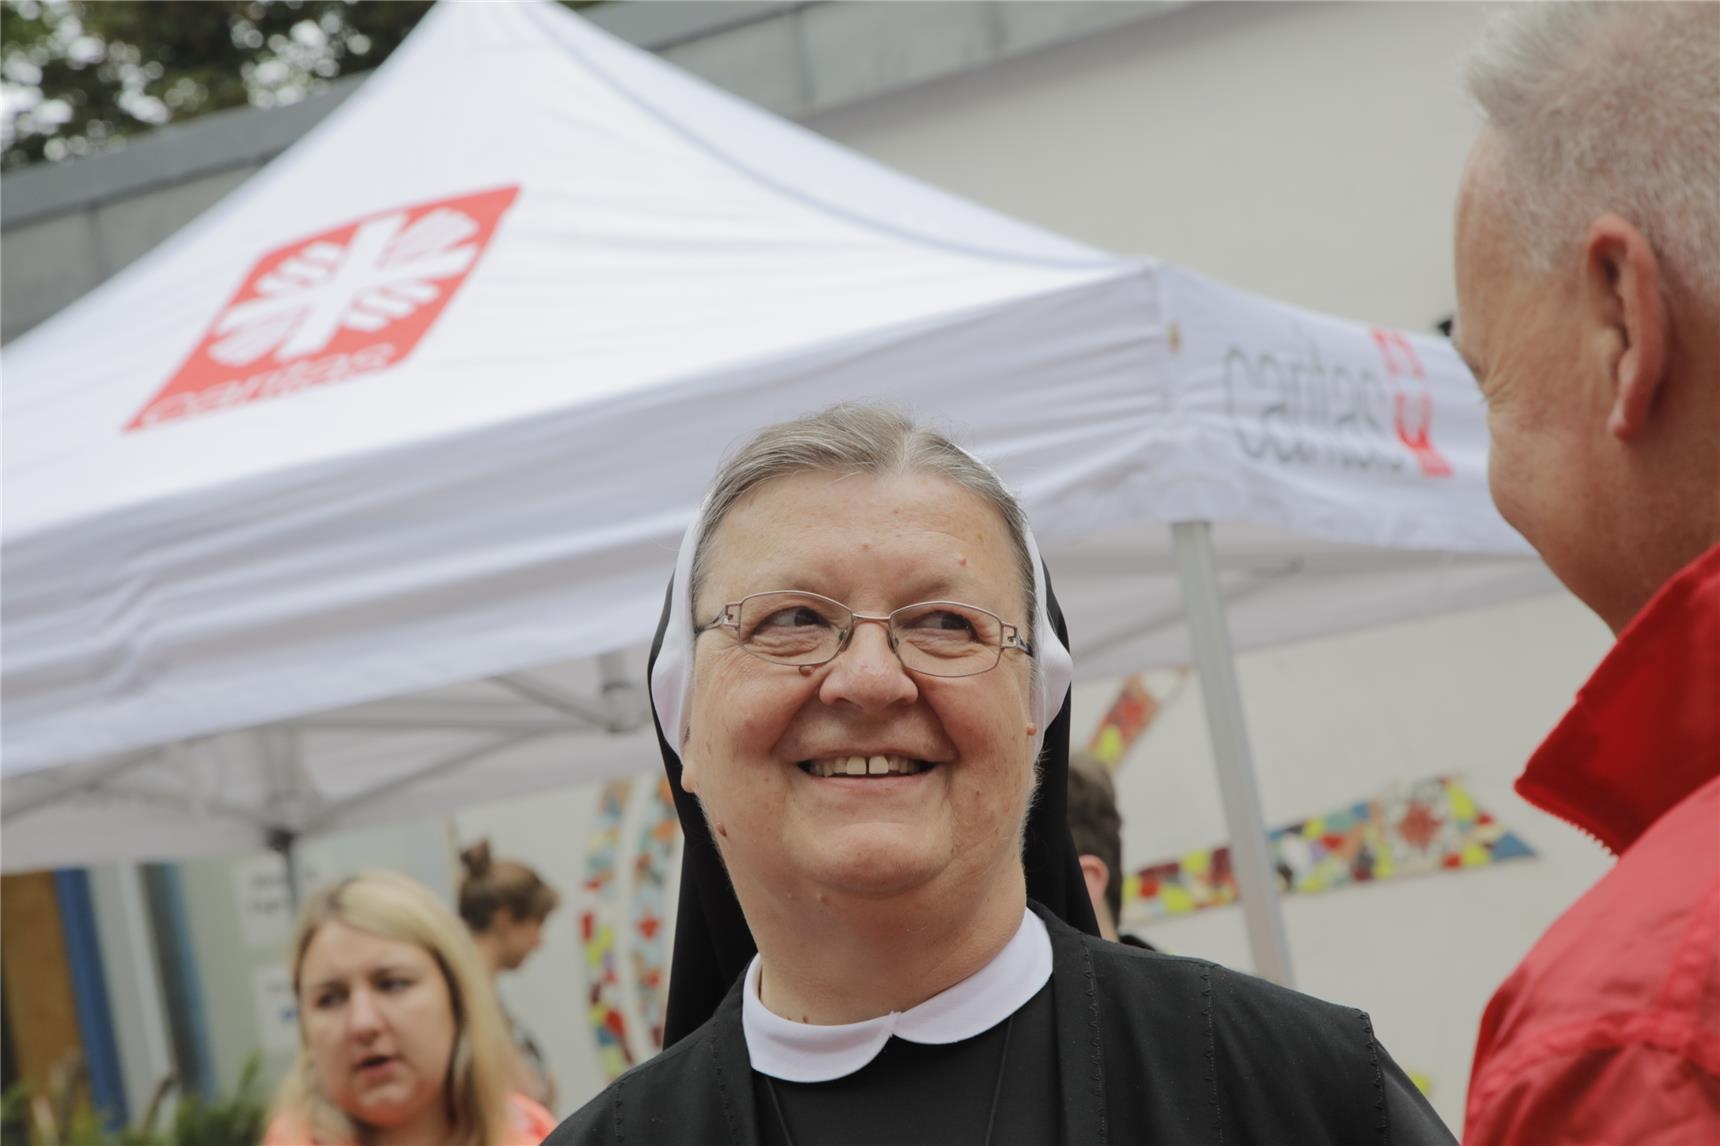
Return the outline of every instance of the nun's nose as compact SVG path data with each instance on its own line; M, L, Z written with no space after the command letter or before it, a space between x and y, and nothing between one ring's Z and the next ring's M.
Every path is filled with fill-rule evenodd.
M831 704L847 703L866 711L881 711L894 705L914 703L918 695L917 685L902 663L892 644L887 619L856 616L853 630L846 646L834 659L820 687L820 698Z

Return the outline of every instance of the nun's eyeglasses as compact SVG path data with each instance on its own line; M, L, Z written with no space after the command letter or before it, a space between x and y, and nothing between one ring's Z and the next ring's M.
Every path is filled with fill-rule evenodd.
M808 669L831 661L847 647L857 626L865 621L886 624L891 646L905 668L918 674L940 677L967 677L995 669L1005 651L1018 651L1031 656L1033 651L1018 627L979 607L948 601L930 601L905 606L887 615L858 614L839 602L810 592L777 591L754 594L725 606L712 621L695 629L695 636L719 627L730 629L741 649L765 661Z

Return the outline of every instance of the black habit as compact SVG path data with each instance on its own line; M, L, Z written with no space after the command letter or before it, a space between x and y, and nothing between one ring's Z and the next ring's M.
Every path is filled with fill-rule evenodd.
M1009 1085L1058 1106L1058 1140L1068 1146L1128 1144L1310 1146L1454 1144L1452 1135L1375 1039L1366 1013L1319 1000L1197 959L1156 954L1082 934L1034 904L1051 935L1054 971L1049 986L1054 1041L1012 1041L1011 1064L1039 1064L1045 1075ZM741 1024L741 982L737 982L711 1019L676 1045L627 1073L559 1127L545 1145L754 1146L782 1139L772 1107L760 1103ZM796 1146L816 1146L833 1138L796 1122L792 1133ZM1000 1118L994 1141L1016 1143L1015 1122ZM930 1077L921 1102L937 1100L938 1080ZM912 1108L916 1098L891 1094L886 1100ZM983 1125L984 1110L972 1113L975 1128Z

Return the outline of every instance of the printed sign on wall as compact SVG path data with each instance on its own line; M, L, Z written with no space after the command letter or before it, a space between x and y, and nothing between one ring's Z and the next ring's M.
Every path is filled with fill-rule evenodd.
M299 1042L296 999L292 987L290 970L285 963L271 963L255 969L252 974L252 986L259 1041L262 1049L269 1053L287 1053L297 1049Z
M289 941L296 917L283 860L278 855L266 853L233 864L231 869L242 938L247 948L273 948L283 946ZM320 867L300 856L298 863L301 888L314 888L324 882Z

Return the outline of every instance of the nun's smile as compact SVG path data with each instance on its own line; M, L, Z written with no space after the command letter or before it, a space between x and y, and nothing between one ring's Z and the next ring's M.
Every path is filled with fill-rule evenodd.
M820 759L803 761L800 766L807 774L819 778L855 778L904 777L920 774L935 766L934 762L924 761L900 755L880 753L858 752L839 754Z
M882 624L858 624L841 654L811 669L772 663L746 652L730 630L714 629L698 638L682 783L699 798L739 893L797 901L834 892L875 897L933 885L955 895L983 888L1001 864L1014 864L1033 782L1028 657L1010 654L989 671L953 679L907 671ZM838 476L812 471L770 481L732 508L716 532L695 614L703 621L750 594L789 589L820 594L863 614L882 615L923 600L961 602L1023 626L1027 607L1008 530L1000 515L979 497L945 478L916 474Z

